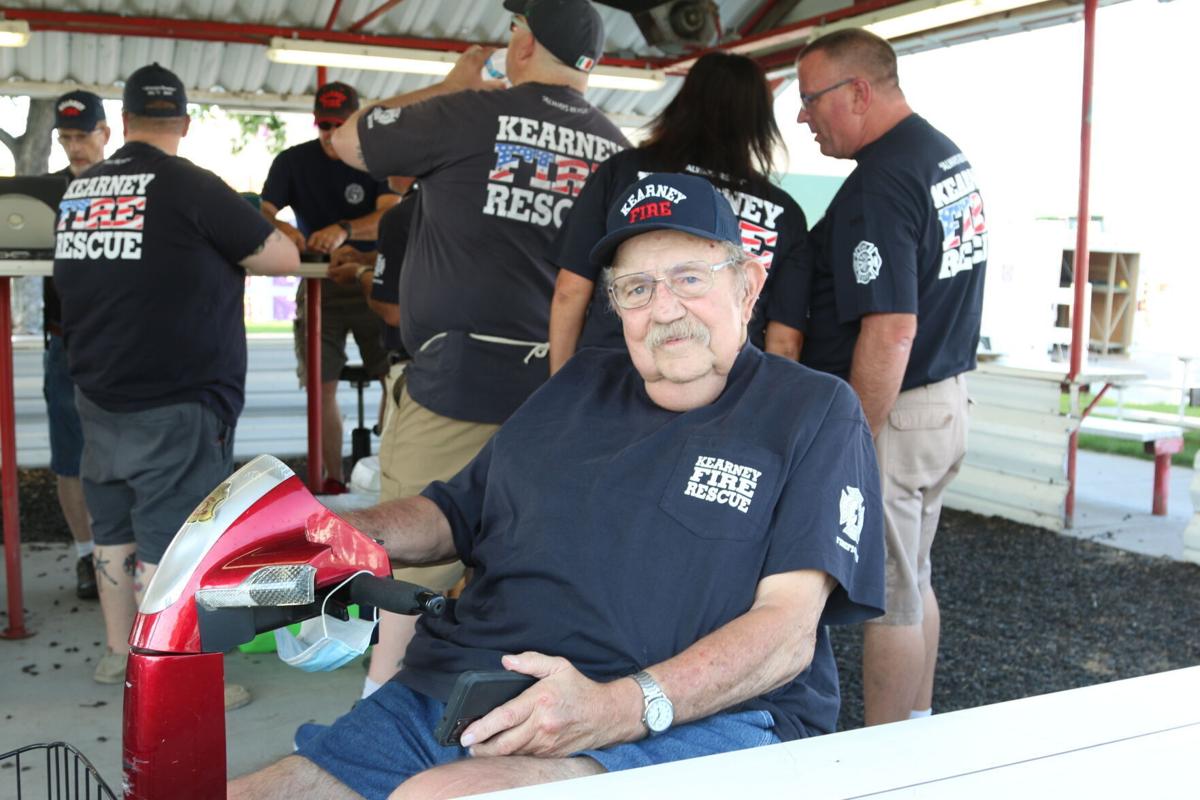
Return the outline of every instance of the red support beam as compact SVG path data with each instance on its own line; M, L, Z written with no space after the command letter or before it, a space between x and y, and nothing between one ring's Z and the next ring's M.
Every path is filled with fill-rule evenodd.
M7 276L0 276L0 494L2 498L2 511L7 589L8 626L0 632L0 639L21 639L33 634L25 628L22 588L18 498L19 494L15 430L15 406L13 384L11 294L11 279Z
M348 26L347 31L354 32L360 31L365 26L400 4L404 0L387 0L360 19Z
M322 280L318 278L306 278L306 327L305 331L308 447L307 466L309 489L315 494L320 493L323 481L322 446L322 412L321 355L321 302Z
M324 27L324 31L331 31L339 13L343 0L335 0L326 23Z
M1087 346L1084 329L1084 293L1088 289L1089 257L1088 240L1089 210L1092 95L1094 75L1094 52L1096 15L1098 0L1084 0L1084 52L1080 152L1080 170L1077 218L1077 238L1074 259L1074 302L1072 314L1072 336L1070 369L1067 382L1073 382L1081 371L1083 350ZM1068 528L1073 527L1077 470L1078 433L1074 431L1069 438L1067 465L1068 490L1065 502L1065 523Z
M331 42L454 52L460 52L477 43L463 40L374 35L358 32L286 27L269 25L219 22L204 20L125 16L31 9L5 9L5 19L28 21L32 30L122 36L129 36L266 45L272 37L278 37L318 42ZM604 57L600 62L605 65L641 68L660 68L674 60L665 58L622 58Z
M764 0L753 13L749 19L740 27L739 31L740 35L745 36L753 34L755 29L772 10L779 4L780 0Z

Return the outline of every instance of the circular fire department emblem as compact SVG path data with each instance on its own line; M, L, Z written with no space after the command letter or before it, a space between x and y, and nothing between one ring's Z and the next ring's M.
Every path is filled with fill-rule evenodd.
M351 183L345 187L345 198L347 202L357 205L365 200L365 191L361 184L355 183Z

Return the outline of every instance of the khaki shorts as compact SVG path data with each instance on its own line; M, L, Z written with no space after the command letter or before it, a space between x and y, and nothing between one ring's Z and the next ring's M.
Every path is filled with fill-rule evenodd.
M404 384L404 376L398 378L398 400L389 411L381 439L380 454L381 502L419 494L432 481L450 479L471 461L500 426L456 420L436 414L413 400ZM453 587L463 575L465 568L461 562L453 561L444 564L393 570L397 578L445 592Z
M886 614L870 622L894 625L917 625L923 620L922 593L931 587L930 550L938 525L944 492L959 470L966 451L968 402L965 375L959 375L937 383L911 389L900 394L875 442L881 479L885 521L886 561Z
M338 382L342 368L347 364L346 341L348 335L353 335L368 375L372 377L383 377L388 371L387 352L382 344L383 322L368 306L358 287L345 287L328 280L323 280L321 310L321 378L323 383ZM294 346L297 362L297 375L302 389L306 384L306 362L307 356L306 333L306 281L301 281L297 291L296 306L296 317L293 324Z

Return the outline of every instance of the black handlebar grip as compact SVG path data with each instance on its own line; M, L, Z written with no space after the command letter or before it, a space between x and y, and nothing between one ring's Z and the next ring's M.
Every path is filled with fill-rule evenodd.
M444 611L446 603L444 596L425 587L402 581L365 574L354 577L348 585L350 598L354 602L375 606L380 609L399 614L412 615L423 613L439 616Z

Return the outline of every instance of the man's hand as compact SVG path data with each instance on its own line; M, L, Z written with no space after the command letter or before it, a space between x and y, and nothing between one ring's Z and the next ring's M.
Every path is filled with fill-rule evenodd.
M273 218L272 224L295 245L298 252L303 253L306 249L306 242L302 233L296 228L287 222Z
M307 247L311 250L323 253L330 253L347 241L348 235L344 228L335 223L312 233L307 242Z
M506 82L499 80L483 80L482 69L488 58L497 48L473 45L464 51L451 70L440 83L446 90L454 92L468 90L486 90L507 88Z
M465 729L461 741L476 757L518 755L545 757L564 757L576 752L641 738L645 732L641 722L642 694L635 681L624 679L603 683L589 680L565 659L530 651L503 657L502 664L507 669L538 678L538 682L513 700L498 707Z

